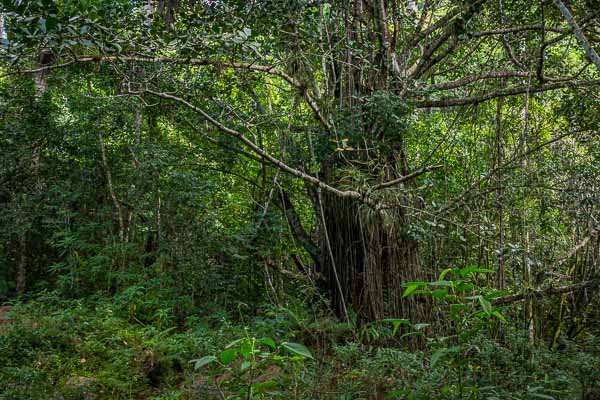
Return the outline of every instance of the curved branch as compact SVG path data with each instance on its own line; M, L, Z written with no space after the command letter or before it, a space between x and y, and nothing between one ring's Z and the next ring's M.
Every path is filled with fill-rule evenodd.
M291 167L266 152L245 136L240 132L224 125L215 119L206 112L198 107L179 97L166 93L149 90L145 90L142 92L130 92L127 94L138 96L147 93L162 98L174 101L183 105L201 116L222 132L239 140L253 152L270 163L278 167L282 170L320 188L340 197L360 200L364 200L362 195L358 192L349 190L345 191L332 187L319 179L313 176Z
M532 87L524 86L517 86L484 93L478 95L459 98L445 98L434 100L420 100L413 102L417 108L427 108L440 107L438 108L451 107L480 103L497 98L511 96L527 93L536 93L559 89L600 85L600 79L596 80L569 82L555 82Z

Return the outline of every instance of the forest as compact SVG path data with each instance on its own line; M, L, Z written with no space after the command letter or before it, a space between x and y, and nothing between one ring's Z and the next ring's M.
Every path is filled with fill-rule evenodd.
M0 5L0 400L200 399L465 400L600 400L600 0L1 0Z

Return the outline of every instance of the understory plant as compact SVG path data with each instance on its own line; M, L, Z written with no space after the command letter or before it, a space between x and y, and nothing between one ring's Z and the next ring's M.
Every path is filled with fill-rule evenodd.
M456 374L456 381L442 386L441 390L442 394L460 398L478 398L481 389L474 385L467 385L465 377L471 364L471 359L480 349L471 342L473 338L494 321L506 322L506 318L502 313L500 307L493 306L492 302L494 298L501 296L505 292L499 291L490 291L478 285L477 274L487 274L495 271L472 265L461 268L448 268L442 271L436 281L430 282L407 282L402 285L405 289L403 297L419 295L430 296L438 304L442 321L446 326L446 335L428 339L432 352L429 362L429 367L434 368L439 362L446 362Z
M298 377L307 359L313 359L311 352L307 347L299 343L289 342L282 342L278 344L274 339L267 337L258 338L247 336L233 341L219 353L215 355L208 355L191 361L194 365L194 369L198 370L209 365L217 366L208 372L221 396L225 397L224 391L230 392L227 398L232 399L262 399L269 398L269 393L277 388L277 379L284 367L292 377Z

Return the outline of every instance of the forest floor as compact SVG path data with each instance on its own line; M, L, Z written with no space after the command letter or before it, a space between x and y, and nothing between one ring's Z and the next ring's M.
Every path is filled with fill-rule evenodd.
M308 310L300 308L288 309L265 306L251 315L231 315L219 310L206 311L177 324L165 318L147 318L159 310L141 310L117 297L101 296L85 300L67 300L54 293L45 293L25 303L15 303L0 308L0 400L73 399L334 399L338 400L357 399L597 399L600 373L600 338L590 336L574 341L562 340L555 349L550 349L541 341L531 346L525 333L507 329L502 341L494 341L481 334L469 340L469 352L457 357L434 355L442 342L435 340L422 350L410 350L400 342L366 335L353 339L344 325L327 318L312 319ZM314 358L300 357L285 351L281 344L288 340L306 345ZM219 360L195 369L202 357L216 355ZM248 360L244 355L244 343L254 343L256 351Z

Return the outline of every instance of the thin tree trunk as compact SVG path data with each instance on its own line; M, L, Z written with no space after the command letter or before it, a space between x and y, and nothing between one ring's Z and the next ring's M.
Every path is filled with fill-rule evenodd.
M504 217L503 202L502 198L503 196L503 183L500 170L496 175L496 183L497 187L496 192L496 196L498 228L498 258L497 281L497 285L498 289L503 290L506 284L505 271L504 242L504 226L503 221ZM498 169L502 162L503 129L502 124L502 113L503 99L501 98L497 100L497 106L495 124L495 158L494 169Z
M522 212L521 216L522 224L522 237L523 253L522 260L524 279L529 288L533 286L533 276L531 268L530 255L530 235L528 221L528 212L527 199L529 198L525 184L523 184L522 195ZM525 103L523 111L524 126L520 140L520 154L526 154L528 145L529 123L529 100L530 102L529 92L527 92L524 99ZM526 319L528 326L528 331L530 344L533 345L535 341L535 314L534 299L530 298L527 302L526 313ZM529 170L529 157L525 156L522 161L523 176L526 177Z
M124 239L124 221L122 208L120 202L119 202L114 189L111 171L108 164L105 147L101 131L98 128L98 137L99 145L101 152L101 156L106 178L110 196L116 211L119 227L119 237L122 242Z
M17 270L16 285L16 289L17 293L21 294L25 293L26 288L27 270L27 249L26 232L21 232L19 235L19 260Z

